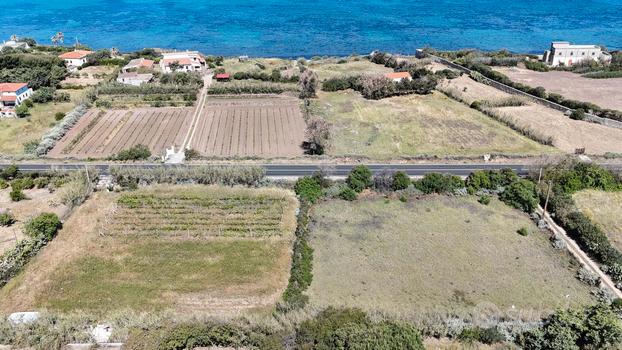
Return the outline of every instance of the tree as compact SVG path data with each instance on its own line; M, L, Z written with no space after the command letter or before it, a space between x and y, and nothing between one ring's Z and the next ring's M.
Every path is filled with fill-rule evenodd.
M62 226L61 222L57 215L53 213L43 213L38 216L34 218L27 223L24 228L25 233L32 238L38 239L51 240Z
M315 117L311 117L307 123L306 136L305 135L306 140L303 146L307 151L308 154L315 155L319 155L324 154L326 148L330 139L330 132L331 126L329 122L322 118L313 116Z
M19 175L19 169L15 164L11 164L2 171L0 175L3 179L8 180L14 179L18 177Z
M402 190L407 189L411 182L410 179L406 173L402 171L397 171L393 176L392 189L396 191L398 190Z
M528 213L532 213L536 208L538 204L538 199L535 184L528 180L519 180L508 186L500 195L500 199L509 205L522 210Z
M318 84L318 78L316 73L311 70L307 69L301 76L299 81L300 91L300 98L303 99L312 98L316 96L316 91Z
M344 187L339 193L339 198L344 199L342 200L352 201L356 200L358 196L357 192L352 189L353 188L348 187Z
M355 166L348 176L346 182L350 188L358 193L362 192L363 190L372 186L372 172L367 166L363 165Z
M370 99L375 99L375 100L394 95L396 91L396 86L393 81L386 77L382 75L366 75L359 78L357 82L358 87L361 93L365 98Z
M18 118L23 118L29 116L30 114L28 107L24 104L21 104L15 108L15 112Z
M294 187L295 192L301 199L306 200L314 204L318 199L322 197L323 192L322 187L320 183L316 178L306 176L298 179Z
M126 161L127 160L143 160L147 159L151 156L151 152L147 146L138 144L127 149L119 151L116 156L112 157L116 160Z
M573 111L570 116L571 119L576 120L585 120L585 110L581 108L574 110Z
M55 92L55 89L50 87L41 87L41 88L34 92L31 98L32 101L38 103L45 103L53 100Z
M459 177L451 175L445 175L438 173L428 173L420 180L415 183L415 186L425 194L438 193L448 193L460 188L464 186L463 181Z

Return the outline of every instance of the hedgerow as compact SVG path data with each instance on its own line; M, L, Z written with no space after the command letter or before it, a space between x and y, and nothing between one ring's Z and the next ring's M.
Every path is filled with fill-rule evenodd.
M82 104L77 106L74 110L68 113L62 120L62 121L52 128L42 139L35 151L36 156L43 156L50 150L53 148L57 141L61 139L87 112L88 108L86 104Z
M172 184L192 183L201 184L211 184L256 186L265 176L265 169L257 166L187 166L144 168L139 168L119 166L110 166L110 172L116 182L122 185L126 185L142 183L147 184L167 183Z

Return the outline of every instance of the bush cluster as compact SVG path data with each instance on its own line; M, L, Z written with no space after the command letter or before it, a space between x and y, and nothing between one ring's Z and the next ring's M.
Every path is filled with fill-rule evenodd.
M298 86L292 84L274 83L259 83L237 82L230 82L232 83L220 84L212 84L208 90L208 94L212 95L243 94L280 94L287 91L292 92L298 92L299 90Z
M322 91L339 91L348 89L352 89L361 93L364 98L376 100L399 95L412 94L429 94L437 86L439 79L438 75L428 72L428 74L419 74L411 80L404 79L399 82L395 82L382 75L349 76L330 78L322 84Z
M525 61L524 63L526 68L530 70L542 72L545 72L549 71L549 67L545 63L538 61Z
M308 302L308 297L302 293L309 287L312 281L313 248L309 246L309 211L312 204L303 199L301 202L298 218L292 257L292 263L288 285L283 294L283 303L278 306L280 311L287 311L304 307Z
M588 78L597 79L622 78L622 70L617 70L619 71L600 71L587 73L581 76Z
M5 211L0 212L0 226L2 226L6 227L11 226L14 222L15 224L15 219L11 212L7 210Z
M372 176L372 172L366 165L360 165L353 168L346 180L348 187L358 193L362 192L364 189L369 188L373 185Z
M306 176L298 179L294 187L295 193L303 200L308 202L313 203L317 202L323 195L323 189L320 181L315 177Z
M294 75L287 77L282 75L280 70L276 69L269 74L265 72L259 71L241 72L237 72L233 74L233 79L238 80L259 80L268 82L283 83L297 83L301 77Z
M37 156L42 156L52 149L58 140L59 140L85 115L89 108L84 104L80 104L72 111L68 114L44 136L35 151Z
M453 192L458 189L464 187L464 182L458 177L453 175L436 173L428 173L420 180L415 182L415 187L421 191L425 194L430 194L435 193L440 194L445 193L449 193Z
M122 186L135 187L138 183L151 184L163 183L174 184L183 184L187 183L206 184L218 184L230 186L237 185L256 186L265 176L265 169L257 166L216 166L207 165L203 166L191 166L159 167L148 169L111 166L110 172L116 182Z
M475 327L471 328L466 328L459 334L458 339L465 343L469 343L478 342L489 345L506 341L506 338L502 332L496 327L483 328L481 327Z
M139 144L131 147L127 149L122 150L112 157L113 160L122 161L128 161L145 160L151 157L151 152L148 147L144 145Z
M33 239L40 239L48 241L52 240L55 236L57 232L61 229L62 225L61 221L56 214L52 213L43 213L27 222L24 228L24 233L28 236Z

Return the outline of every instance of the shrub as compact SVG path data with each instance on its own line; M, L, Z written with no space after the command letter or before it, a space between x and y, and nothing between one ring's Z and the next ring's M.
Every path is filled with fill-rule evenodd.
M621 78L622 76L622 70L617 70L619 71L602 71L592 72L582 75L583 77L595 79L602 79L617 78Z
M49 241L54 238L54 237L58 231L62 226L61 222L57 215L53 213L43 213L38 216L32 219L25 225L24 229L24 233L30 237L34 239L41 239L47 241Z
M526 227L522 227L516 232L522 236L527 236L529 235L529 231Z
M302 308L308 303L308 297L302 293L310 286L312 280L313 248L308 244L309 236L309 216L310 204L303 200L301 203L296 228L289 282L283 294L283 298L284 304L278 306L279 311L285 311Z
M52 128L50 132L43 137L35 152L38 156L46 155L45 154L54 147L55 143L63 137L79 120L81 117L85 115L88 110L88 108L85 104L81 104L63 118L62 121Z
M542 72L546 72L549 71L549 68L545 63L537 61L525 61L524 63L526 68L530 70Z
M295 184L294 189L296 193L301 199L314 203L322 197L323 192L321 184L316 179L311 177L306 176L298 179Z
M26 199L26 197L22 190L22 188L18 186L12 186L12 188L10 192L10 195L11 201L16 202Z
M0 178L0 190L5 189L8 187L9 187L9 183L5 180Z
M528 213L533 213L538 205L538 199L535 184L528 180L519 180L509 185L500 195L500 199L510 206L520 209Z
M22 177L24 178L19 178L12 181L11 184L12 187L19 187L22 189L32 189L35 187L35 183L33 179L30 177Z
M15 178L19 176L19 169L16 164L12 164L8 166L5 169L0 172L0 177L5 180L15 179Z
M200 157L200 155L199 151L189 148L191 149L186 149L184 150L184 154L185 160L191 160L196 159Z
M406 173L402 171L397 171L393 176L392 186L391 186L393 190L397 191L399 190L403 190L409 187L411 181L409 177Z
M574 120L585 120L585 111L582 109L580 108L575 110L571 113L570 118Z
M303 143L303 147L306 151L307 154L314 155L319 155L324 154L325 150L329 143L331 132L331 125L326 119L314 116L307 121L307 127L305 131L305 140Z
M319 313L315 318L303 322L297 331L295 341L299 349L366 349L387 350L391 349L418 350L424 350L421 334L409 324L388 321L376 323L371 321L364 312L357 309L335 309L331 307Z
M491 201L491 197L488 195L483 195L479 197L478 202L484 205L489 205Z
M420 180L415 182L415 187L420 190L425 194L438 193L449 193L454 191L464 186L463 181L459 177L451 175L445 175L437 173L428 173Z
M48 177L39 177L34 180L34 186L39 189L46 188L50 181Z
M346 182L350 188L358 193L362 192L363 190L372 186L372 172L367 166L363 165L355 166L348 176Z
M7 210L6 211L0 212L0 226L6 226L4 227L11 226L15 221L15 220L12 214Z
M316 73L309 69L302 73L299 81L300 91L300 98L303 99L312 98L316 96L316 92L318 84L318 78Z
M21 104L15 108L15 112L18 118L23 118L29 116L30 114L28 107L26 104Z
M475 342L475 341L490 345L493 344L503 342L506 340L505 336L500 331L497 327L492 327L486 328L476 327L474 328L467 328L462 331L458 337L461 341L466 342Z
M138 144L127 149L119 151L112 159L122 161L135 160L146 160L151 156L151 152L147 146Z
M346 76L342 77L336 77L328 79L322 83L322 90L329 92L340 91L350 89L355 89L359 78L359 76Z
M50 87L42 87L34 92L31 98L32 102L41 103L45 103L53 100L55 91L55 89Z
M62 120L65 116L65 113L60 112L56 112L58 113L55 113L55 120L58 121Z
M30 260L33 256L34 257L47 242L42 240L22 239L10 250L5 252L0 258L0 288L4 286L12 278L17 275Z
M173 184L192 183L209 185L212 184L217 184L229 186L237 185L256 186L265 176L265 169L259 166L247 166L235 165L229 166L207 165L206 166L186 167L159 167L147 169L111 166L110 172L116 182L123 185L133 186L140 182L148 184L168 183Z
M356 191L349 187L344 187L339 193L339 198L349 201L353 201L357 199L358 195Z

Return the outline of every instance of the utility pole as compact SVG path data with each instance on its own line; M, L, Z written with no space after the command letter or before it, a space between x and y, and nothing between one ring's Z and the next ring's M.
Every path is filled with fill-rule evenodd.
M538 181L538 185L540 185L541 181L543 168L541 166L539 173Z
M546 215L549 198L552 185L551 181L549 180L548 184L549 184L547 191L547 194L543 211L543 216Z

